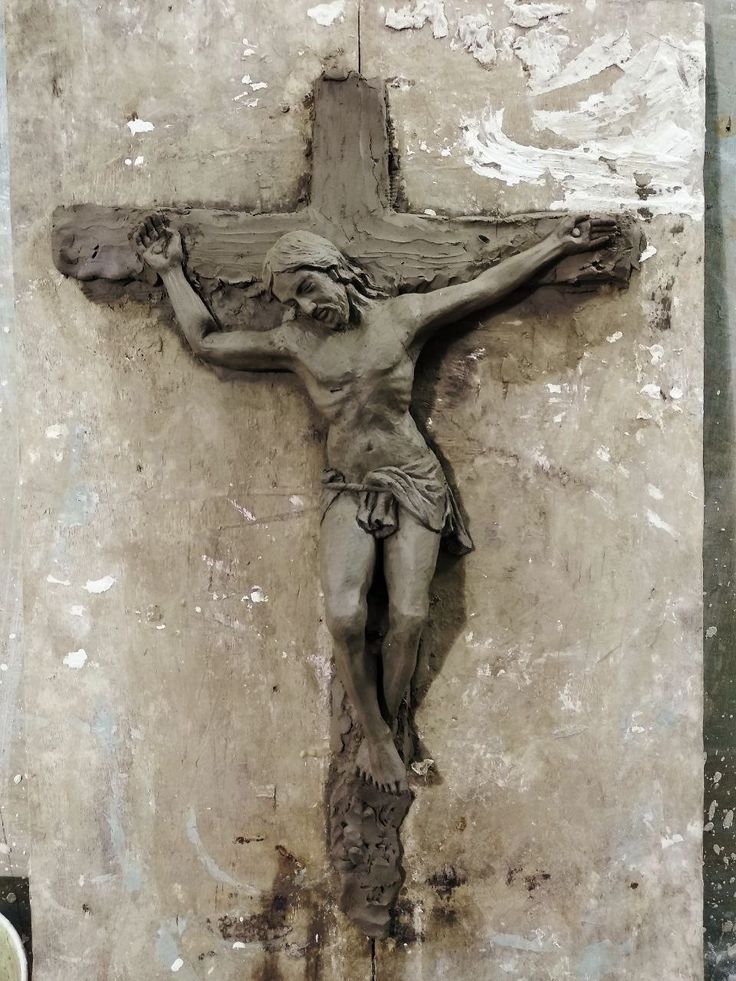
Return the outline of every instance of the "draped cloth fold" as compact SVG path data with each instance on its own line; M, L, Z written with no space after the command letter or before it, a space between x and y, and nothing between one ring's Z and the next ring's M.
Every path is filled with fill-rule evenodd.
M401 507L409 512L425 527L441 535L446 549L454 554L463 555L473 550L474 546L463 517L439 461L432 454L402 467L381 467L368 472L359 483L347 482L343 474L333 469L324 469L323 476L322 518L340 494L348 493L357 497L358 505L356 520L359 526L377 539L384 539L395 533L399 526Z

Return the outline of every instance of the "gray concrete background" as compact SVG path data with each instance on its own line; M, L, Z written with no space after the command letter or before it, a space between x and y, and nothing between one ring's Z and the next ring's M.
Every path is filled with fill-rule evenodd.
M641 204L654 254L628 290L563 301L547 290L480 322L474 332L428 354L417 390L417 403L455 472L478 549L469 559L439 569L425 654L443 663L418 718L440 780L421 782L405 830L407 877L396 936L372 950L335 909L323 841L330 663L316 574L317 490L323 428L292 379L268 375L224 383L190 358L177 336L142 306L94 307L51 267L50 214L57 203L202 203L268 210L294 206L307 171L308 97L314 78L330 63L393 79L390 100L408 199L414 209L457 213L543 209L571 193L564 177L511 184L469 165L467 137L488 107L506 106L503 135L519 145L570 153L582 144L577 131L531 133L536 111L563 113L597 92L608 95L646 43L683 104L684 136L702 131L702 8L694 3L586 1L549 24L515 27L510 3L426 3L405 31L385 26L389 9L363 5L358 46L358 6L245 2L98 5L10 0L7 19L20 395L27 781L5 769L6 786L29 788L30 810L18 816L11 840L30 830L36 978L332 978L425 979L467 977L542 981L701 978L701 777L702 263L699 154L676 166L685 197L670 184ZM632 56L569 88L536 95L529 86L555 49L565 64L596 41L601 26L631 38ZM512 51L489 69L464 48L457 32L467 16L488 18L526 45L527 63ZM642 101L626 122L645 145L652 117ZM634 164L627 156L613 180L617 194ZM22 847L5 858L24 868Z

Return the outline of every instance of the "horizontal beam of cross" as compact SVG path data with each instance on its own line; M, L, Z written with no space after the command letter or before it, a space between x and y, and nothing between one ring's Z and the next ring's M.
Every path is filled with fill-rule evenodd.
M188 269L202 281L246 286L259 280L265 253L284 232L305 228L328 238L370 269L384 287L394 291L426 290L466 280L506 256L518 253L549 232L562 215L551 213L509 216L444 218L397 212L391 208L396 176L388 124L384 83L351 73L342 78L321 78L315 86L310 205L297 212L252 215L247 212L181 208L160 209L183 234ZM130 244L128 235L151 210L85 204L58 208L54 214L52 245L55 264L63 274L86 282L97 281L90 295L105 301L150 276ZM567 258L541 280L586 289L609 282L625 286L637 265L645 241L634 218L623 218L615 248Z

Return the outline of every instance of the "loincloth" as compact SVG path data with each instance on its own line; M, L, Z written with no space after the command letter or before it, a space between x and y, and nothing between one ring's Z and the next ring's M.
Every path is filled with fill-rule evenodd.
M340 494L349 493L357 498L358 506L356 521L361 528L378 539L384 539L395 533L399 526L400 507L412 514L421 525L442 536L445 547L454 554L463 555L473 550L473 543L460 510L440 464L434 457L426 457L404 467L382 467L368 472L359 483L347 482L341 473L332 469L323 470L322 518Z

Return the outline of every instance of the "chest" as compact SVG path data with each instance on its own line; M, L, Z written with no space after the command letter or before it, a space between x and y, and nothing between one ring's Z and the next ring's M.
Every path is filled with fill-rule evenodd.
M306 366L315 384L319 387L330 391L372 389L378 387L411 384L413 377L413 363L397 335L393 333L360 328L355 330L334 334L325 339L312 350Z

